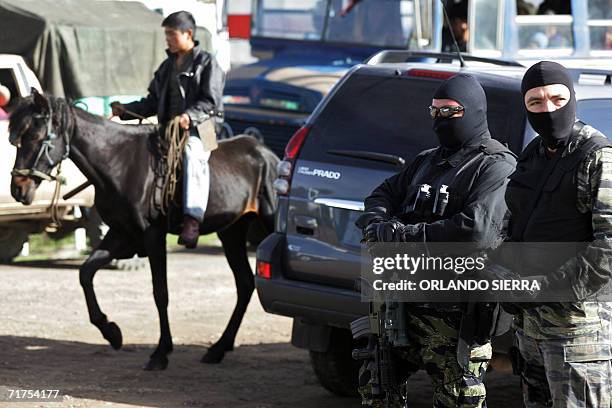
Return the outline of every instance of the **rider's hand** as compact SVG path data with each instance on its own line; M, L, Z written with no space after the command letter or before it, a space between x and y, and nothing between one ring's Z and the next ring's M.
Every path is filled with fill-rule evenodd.
M183 129L188 130L190 125L190 119L188 115L184 113L179 117L179 126Z
M111 110L112 108L112 113L110 117L111 118L115 116L119 116L125 112L125 108L124 108L123 104L117 101L115 101L110 104Z

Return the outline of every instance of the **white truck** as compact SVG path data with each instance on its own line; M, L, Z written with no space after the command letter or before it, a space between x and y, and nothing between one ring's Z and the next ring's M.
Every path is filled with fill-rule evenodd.
M8 120L0 120L0 261L6 262L11 260L20 253L23 245L28 239L29 234L38 233L46 230L56 237L64 236L79 227L87 226L87 219L84 215L90 214L94 199L94 187L89 187L68 200L59 199L59 214L62 225L59 230L48 230L51 223L50 203L55 189L55 183L43 181L37 190L35 199L31 205L25 206L13 199L10 192L11 172L14 164L17 149L8 142ZM11 91L11 100L5 108L9 114L16 104L19 97L24 97L30 94L32 88L42 91L40 84L36 76L28 67L22 57L15 55L0 54L0 84L5 86ZM66 181L61 187L61 197L86 181L83 175L69 159L62 164L62 174ZM94 221L95 231L100 221ZM92 238L97 238L96 233Z

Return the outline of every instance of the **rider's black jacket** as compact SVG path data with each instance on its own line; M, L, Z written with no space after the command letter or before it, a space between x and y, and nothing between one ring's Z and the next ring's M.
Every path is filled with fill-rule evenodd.
M189 115L192 126L196 126L214 114L218 132L222 123L223 105L222 99L224 83L224 73L214 57L200 48L198 41L193 49L193 62L191 68L185 72L177 74L182 94L184 98L184 112ZM168 99L167 101L169 77L172 71L172 66L176 60L176 55L167 51L168 57L162 62L148 88L148 95L139 101L125 104L125 109L146 117L157 114L159 123L165 124L170 118L168 114ZM119 117L123 120L134 119L130 114L124 113Z

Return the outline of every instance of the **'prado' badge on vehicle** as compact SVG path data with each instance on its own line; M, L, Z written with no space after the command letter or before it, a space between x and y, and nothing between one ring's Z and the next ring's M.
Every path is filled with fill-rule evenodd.
M298 174L313 176L332 179L337 180L341 178L341 173L333 171L320 169L311 169L308 167L300 166L297 171Z

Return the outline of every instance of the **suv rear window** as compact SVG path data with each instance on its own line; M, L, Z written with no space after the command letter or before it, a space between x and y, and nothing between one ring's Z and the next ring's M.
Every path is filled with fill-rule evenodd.
M394 154L409 160L424 149L435 147L438 141L431 128L432 124L427 108L431 103L432 96L440 81L432 80L417 80L410 78L375 76L356 73L352 75L334 95L315 122L300 154L300 158L340 164L352 164L357 159L328 154L328 150L339 149ZM385 164L366 160L359 160L365 165L379 167Z
M329 154L329 150L348 150L372 152L399 155L409 162L421 151L437 146L438 141L432 129L432 122L427 108L431 103L433 94L440 83L440 80L407 77L378 76L354 73L335 94L315 121L300 155L303 159L347 165L353 165L357 159ZM512 105L521 101L517 85L515 90L496 88L490 88L485 85L488 101L488 121L492 136L504 143L509 143L511 149L520 151L523 144L515 143L513 139L522 139L524 119L520 104L513 110ZM386 164L368 160L360 160L360 165L377 168L388 167Z
M612 138L612 121L609 114L612 110L612 99L591 99L589 100L579 100L577 106L577 117L585 123L594 127L609 138Z

